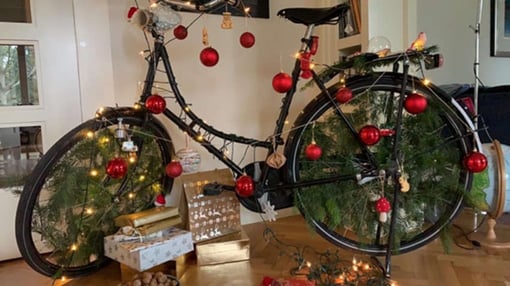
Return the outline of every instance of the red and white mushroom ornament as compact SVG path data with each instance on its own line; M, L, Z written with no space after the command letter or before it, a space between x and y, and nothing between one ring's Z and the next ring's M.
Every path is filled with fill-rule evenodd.
M390 203L385 197L381 197L381 198L377 200L375 205L375 209L379 214L379 220L381 223L385 223L386 222L388 218L388 214L391 209L391 207Z

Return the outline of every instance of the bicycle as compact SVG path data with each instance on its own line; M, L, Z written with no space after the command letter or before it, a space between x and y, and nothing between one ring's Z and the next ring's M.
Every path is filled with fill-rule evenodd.
M240 202L251 211L262 212L258 198L265 197L277 210L295 205L319 234L337 246L375 256L387 256L386 272L389 276L391 255L412 251L432 241L461 209L463 194L471 188L472 173L462 167L462 161L476 146L476 134L469 117L457 103L436 86L410 74L410 61L421 62L433 55L418 51L407 51L382 58L363 56L366 65L376 65L384 61L393 63L393 71L357 74L325 87L331 80L344 73L343 67L320 75L311 69L312 80L322 91L301 112L285 139L284 127L302 70L302 60L297 58L292 73L292 87L284 96L273 134L268 139L260 140L223 132L209 125L194 113L180 92L171 66L164 35L154 30L155 24L149 21L145 29L155 40L148 56L148 67L143 89L136 107L110 107L98 112L96 118L86 121L66 134L45 153L24 185L16 215L16 237L22 255L31 267L42 274L55 277L85 275L100 268L107 260L103 255L103 237L114 232L113 217L152 206L155 193L171 191L173 178L165 175L165 168L171 161L175 150L170 136L161 121L145 107L146 100L157 90L154 80L162 64L179 113L165 107L161 114L224 163L237 179L246 173L255 179L255 190L252 196L238 196ZM350 8L344 4L326 8L290 8L279 11L278 15L307 28L301 41L300 54L308 53L317 48L313 29L320 25L337 23ZM265 161L256 161L241 167L227 156L224 148L235 144L267 150L267 158L282 146L287 161L282 168L271 168ZM131 161L126 175L117 180L104 172L112 153ZM413 94L419 94L428 100L426 109L415 115L406 110L405 100ZM374 207L377 197L389 200L394 211L387 222L380 221ZM221 0L193 2L193 9L207 11L225 2ZM319 158L307 158L306 150L310 142L319 142L322 153ZM353 93L345 102L339 102L335 95L346 87ZM158 1L158 5L185 5L177 1ZM403 193L401 180L408 181L411 191ZM355 202L347 209L337 209L346 202ZM353 67L354 59L347 62L346 70ZM233 190L234 186L221 186L227 190Z

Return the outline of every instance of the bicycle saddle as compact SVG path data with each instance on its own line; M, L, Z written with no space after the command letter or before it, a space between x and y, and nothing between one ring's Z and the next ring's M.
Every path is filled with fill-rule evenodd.
M286 18L294 23L307 25L337 24L338 22L345 14L349 9L349 5L344 3L333 7L323 8L288 8L280 10L277 14L278 16Z

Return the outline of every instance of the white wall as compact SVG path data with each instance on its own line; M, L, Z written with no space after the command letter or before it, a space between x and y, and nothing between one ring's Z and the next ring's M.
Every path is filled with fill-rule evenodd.
M277 11L285 7L311 7L318 4L314 1L279 0L270 2L271 19L249 19L247 28L244 18L234 17L234 30L224 30L220 28L221 16L211 15L201 18L190 29L187 39L170 43L168 48L180 89L188 102L192 104L192 109L209 123L221 130L253 138L265 139L272 134L281 102L282 96L273 91L271 84L272 77L282 69L290 74L294 61L293 56L300 46L300 40L306 28L302 25L297 25L276 17ZM131 2L123 0L110 0L110 20L113 69L116 101L120 104L131 105L139 94L138 82L144 79L146 64L138 54L145 47L143 35L137 28L127 23L124 16ZM199 61L199 53L204 47L201 42L201 33L204 26L208 28L210 44L220 53L220 61L214 68L204 67ZM225 167L197 144L192 143L191 147L201 152L202 160L201 171ZM256 37L256 45L250 49L242 48L239 44L239 35L245 31L251 31ZM296 94L291 122L302 106L313 97L308 94ZM169 125L176 149L185 147L183 133ZM259 219L259 216L243 211L242 222L247 223ZM193 13L182 13L184 26L189 23L198 15ZM251 162L254 156L250 149L242 165ZM240 144L236 150L236 158L240 159L244 150ZM321 1L323 5L334 5L339 1ZM327 49L324 45L318 49Z
M437 0L429 0L425 1L418 1L417 8L417 26L419 30L427 32L429 44L437 44L445 59L444 68L429 72L429 76L434 82L442 84L457 83L474 83L473 66L475 55L475 35L469 25L475 26L478 10L479 0L451 0L447 1ZM490 1L484 0L481 30L480 59L480 78L486 86L509 84L510 58L498 57L490 57Z

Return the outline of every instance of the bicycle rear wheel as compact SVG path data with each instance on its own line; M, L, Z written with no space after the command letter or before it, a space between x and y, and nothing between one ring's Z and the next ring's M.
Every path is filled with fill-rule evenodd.
M433 86L424 86L420 80L411 77L405 90L405 94L401 94L402 75L389 73L384 75L378 74L361 77L349 81L348 86L352 91L353 98L348 102L340 105L323 94L317 97L297 120L286 147L290 180L296 182L342 176L339 181L299 189L295 192L296 204L309 223L324 237L336 245L371 255L385 255L388 247L389 220L385 223L380 222L379 215L375 210L375 201L382 197L393 201L396 182L389 175L401 168L411 187L409 192L398 192L398 208L390 211L389 216L397 215L394 233L393 254L404 253L420 247L436 238L445 225L451 221L461 208L463 194L470 188L471 174L462 168L462 159L471 149L470 139L466 135L466 126L446 95ZM416 92L426 98L428 105L425 112L413 115L403 110L402 130L398 140L390 134L395 130L399 98ZM366 146L359 141L359 130L366 125L376 125L383 135L378 143L372 146ZM305 149L314 139L322 149L322 156L314 161L306 158ZM399 144L399 157L396 165L392 158L395 142ZM334 86L328 91L334 96L340 86ZM337 105L346 116L346 120L342 119L337 110Z
M114 220L116 216L141 210L153 205L153 201L158 192L170 190L173 180L164 175L164 168L170 160L174 150L169 136L159 121L144 112L128 108L110 109L100 118L87 121L72 130L55 143L41 159L28 179L21 194L16 216L16 237L19 249L26 262L35 270L44 275L57 278L64 276L72 277L84 275L99 269L107 260L103 255L103 237L115 232ZM117 179L110 178L105 171L107 163L116 156L129 162L127 172L123 178ZM131 140L138 150L126 148L130 145L122 145Z

